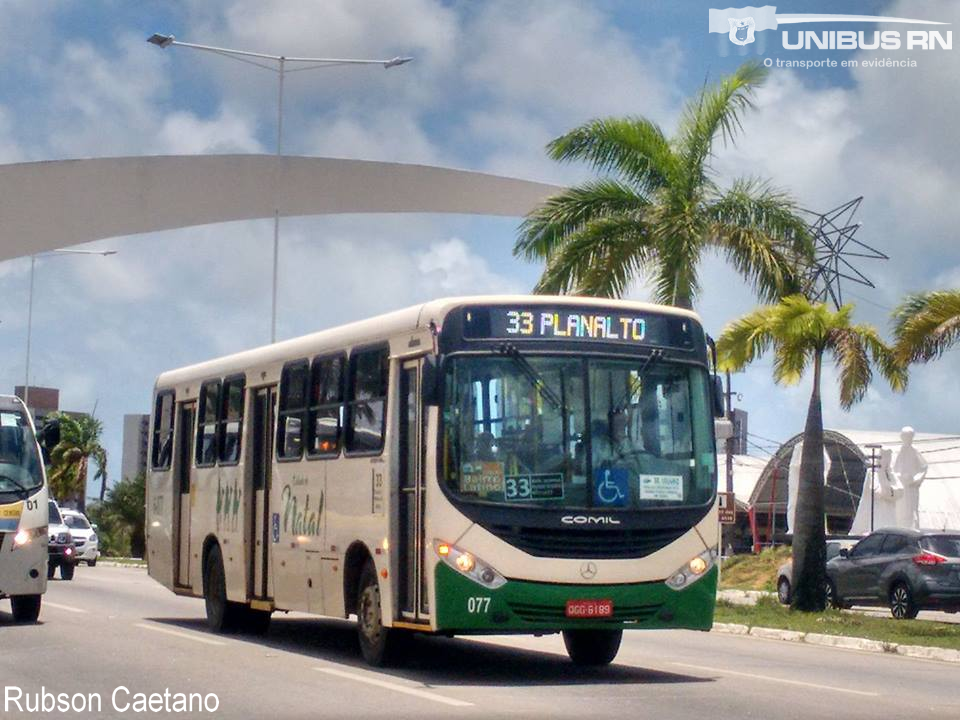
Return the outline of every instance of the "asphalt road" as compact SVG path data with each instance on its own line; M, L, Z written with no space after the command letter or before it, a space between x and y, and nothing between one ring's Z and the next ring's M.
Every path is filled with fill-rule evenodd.
M628 632L616 663L606 669L578 670L567 661L560 637L460 639L422 638L413 643L405 668L374 672L361 663L352 624L292 614L276 616L266 639L209 635L204 627L202 601L176 597L150 580L142 569L80 567L73 582L51 582L38 626L13 626L7 601L0 601L0 704L18 687L25 693L99 693L103 712L54 712L40 717L145 717L151 714L114 711L111 696L119 686L118 705L135 701L134 693L215 693L219 708L208 716L219 718L424 718L654 718L665 720L757 718L812 720L897 717L950 719L960 717L959 668L951 664L718 634L672 631ZM39 717L8 704L0 707L0 718Z

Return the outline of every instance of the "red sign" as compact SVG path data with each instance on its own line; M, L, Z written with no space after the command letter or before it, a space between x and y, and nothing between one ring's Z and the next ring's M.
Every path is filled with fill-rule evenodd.
M613 605L612 600L568 600L566 604L566 616L570 618L601 618L612 617L613 613Z

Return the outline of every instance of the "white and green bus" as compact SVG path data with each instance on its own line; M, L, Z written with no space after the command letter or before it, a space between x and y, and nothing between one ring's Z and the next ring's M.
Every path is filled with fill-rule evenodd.
M31 417L27 409L19 398L0 395L0 599L9 597L15 622L35 622L39 617L42 595L46 591L48 556L48 493L44 468Z
M381 664L409 631L450 635L562 632L571 658L579 664L603 664L615 658L624 628L711 628L717 577L716 459L713 420L718 392L709 371L707 340L695 313L641 303L568 297L494 296L437 300L382 316L161 374L156 383L147 492L147 538L150 575L177 594L204 597L209 625L215 630L264 630L274 609L357 618L360 644L367 662Z

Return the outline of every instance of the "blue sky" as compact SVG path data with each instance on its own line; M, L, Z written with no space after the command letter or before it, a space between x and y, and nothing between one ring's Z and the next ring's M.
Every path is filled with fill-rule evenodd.
M591 176L584 167L555 165L542 151L547 141L593 116L646 114L671 131L683 99L751 56L720 52L723 36L706 32L709 2L541 1L439 2L435 0L186 0L163 2L3 0L0 5L5 41L0 48L0 163L103 156L274 151L276 77L265 71L181 48L162 51L144 41L153 32L173 33L181 40L292 55L417 58L399 69L351 68L298 73L287 82L284 142L286 153L428 163L474 169L557 183L571 183ZM773 69L735 147L718 147L715 165L722 182L737 176L761 176L792 192L804 206L826 209L862 193L862 238L892 256L890 262L863 264L878 289L851 288L859 319L888 330L888 310L908 291L960 286L960 203L960 150L955 122L960 106L959 50L885 52L884 57L916 59L917 68ZM32 383L61 387L63 408L96 411L104 423L112 478L119 472L122 414L147 411L153 379L159 371L264 343L269 333L271 222L262 220L101 241L93 246L118 250L113 258L59 257L38 260ZM283 222L279 337L289 337L446 294L529 290L540 269L511 257L517 221L460 217L346 216L296 219ZM960 432L956 402L944 402L945 390L956 394L960 351L914 373L910 392L896 397L878 384L850 414L840 411L831 376L825 386L825 415L828 426L892 430L910 422L921 432ZM784 390L772 385L768 359L735 380L755 434L782 440L801 430L810 385ZM0 313L0 392L23 381L28 260L0 263L0 288L6 301ZM711 333L755 305L753 299L720 257L707 257L701 269L705 287L697 307ZM781 13L857 13L960 22L959 6L943 2L796 2L776 6ZM777 30L765 32L766 58L873 58L871 51L784 51ZM638 281L628 295L646 300L649 291Z

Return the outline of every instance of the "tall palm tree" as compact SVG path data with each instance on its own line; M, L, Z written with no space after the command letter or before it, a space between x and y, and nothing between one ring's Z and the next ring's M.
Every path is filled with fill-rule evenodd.
M726 370L741 370L772 347L774 356L773 377L778 384L791 385L798 383L809 366L813 368L813 384L804 431L793 548L793 608L805 611L822 611L825 605L826 561L823 476L823 426L820 388L824 355L830 353L838 370L841 407L847 409L863 398L872 379L874 364L895 391L903 391L907 382L906 371L872 326L851 324L852 306L847 304L834 313L823 303L813 304L803 295L792 295L775 305L763 306L733 322L725 328L717 344L719 367Z
M49 477L50 486L56 497L62 501L74 500L81 513L85 508L88 467L91 458L96 462L98 470L93 480L101 480L103 490L107 479L107 454L100 441L102 433L102 422L94 417L85 415L73 416L61 413L57 415L60 431L60 441L52 450Z
M952 346L960 341L960 290L941 290L907 296L904 300L893 312L894 330L896 339L895 348L898 360L903 363L916 362L926 362L940 356Z
M812 258L812 244L805 224L789 196L756 179L737 179L726 191L717 185L710 163L717 138L729 143L741 128L741 114L752 107L753 94L768 73L760 64L748 63L715 85L703 88L684 108L676 136L669 140L657 124L643 117L609 118L590 121L549 143L549 156L559 161L584 160L605 176L557 194L528 216L521 227L513 254L531 260L546 260L546 267L535 291L619 297L637 275L653 276L658 301L690 309L700 290L698 266L705 249L716 248L753 287L763 301L773 301L800 288L795 268Z

